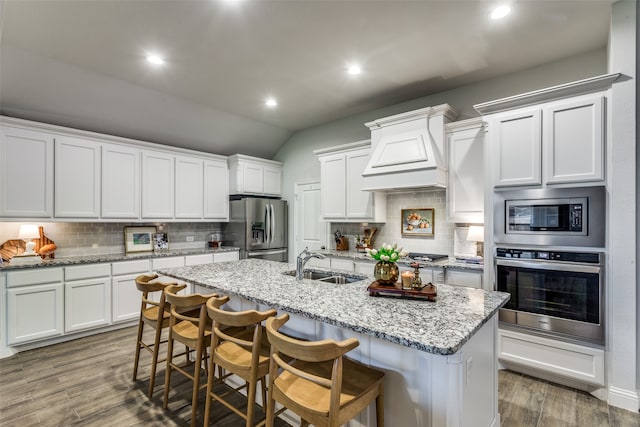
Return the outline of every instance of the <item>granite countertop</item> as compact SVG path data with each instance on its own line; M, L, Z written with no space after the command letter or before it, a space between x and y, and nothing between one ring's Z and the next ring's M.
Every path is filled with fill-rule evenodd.
M306 279L299 281L283 272L296 270L293 264L253 259L248 259L235 262L163 269L158 273L206 287L218 292L239 297L280 310L379 338L393 343L431 353L445 355L456 353L508 300L509 294L455 286L438 285L438 294L436 302L421 301L368 296L367 287L374 279L369 276L361 281L340 285Z
M147 252L127 254L109 254L99 255L79 256L59 258L43 260L42 262L30 264L14 265L5 262L0 265L0 271L5 271L19 269L50 267L55 267L79 264L106 263L142 259L147 259L165 257L195 255L200 254L239 251L238 247L221 247L219 248L181 249L158 252Z
M452 269L464 270L483 271L485 265L474 263L468 263L452 259L447 259L443 260L439 260L434 262L421 262L422 266L431 268L438 267ZM328 257L336 258L349 259L356 261L361 261L376 262L367 256L365 252L330 250L313 251L316 253L320 253ZM407 259L400 259L397 263L405 264L409 264L414 261Z

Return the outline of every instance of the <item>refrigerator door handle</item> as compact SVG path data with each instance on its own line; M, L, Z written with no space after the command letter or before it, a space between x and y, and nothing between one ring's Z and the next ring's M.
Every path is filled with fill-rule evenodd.
M264 228L263 243L267 243L269 242L270 220L269 209L269 205L267 204L265 205L264 218Z
M275 218L274 209L272 204L269 204L270 210L271 225L270 226L270 243L273 243L274 239L275 231Z

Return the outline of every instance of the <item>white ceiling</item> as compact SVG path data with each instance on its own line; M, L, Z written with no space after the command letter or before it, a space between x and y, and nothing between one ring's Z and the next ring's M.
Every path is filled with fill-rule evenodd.
M4 114L223 154L242 153L270 158L293 131L325 122L601 48L607 45L612 0L511 0L512 14L497 22L487 18L496 1L308 0L271 1L259 0L83 0L0 0L3 26L0 35L0 108ZM168 64L156 69L143 59L149 51L165 55ZM345 74L346 66L354 60L362 65L363 73L356 77ZM262 102L271 94L281 102L277 109L267 109Z

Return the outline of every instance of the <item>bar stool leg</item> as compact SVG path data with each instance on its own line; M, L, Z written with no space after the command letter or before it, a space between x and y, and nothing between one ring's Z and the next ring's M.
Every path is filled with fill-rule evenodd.
M159 352L160 341L162 329L159 325L155 330L154 344L152 356L151 374L150 378L149 389L148 393L150 398L152 398L154 385L155 385L155 380L157 364Z
M166 365L165 374L164 394L163 401L163 408L167 410L168 404L168 400L170 381L171 371L171 367L173 356L173 340L170 328L169 333L167 349Z
M202 360L202 346L198 344L198 348L196 350L196 357L194 361L194 383L192 395L192 406L191 427L195 427L196 425L197 406L200 380L200 372Z
M383 390L383 386L384 385L380 384L379 389L379 393L375 400L376 410L376 423L377 427L384 427L384 411Z
M137 377L137 374L139 362L141 346L140 343L142 338L144 326L144 323L141 316L139 322L138 329L137 333L136 348L134 364L133 377L133 381L135 381Z

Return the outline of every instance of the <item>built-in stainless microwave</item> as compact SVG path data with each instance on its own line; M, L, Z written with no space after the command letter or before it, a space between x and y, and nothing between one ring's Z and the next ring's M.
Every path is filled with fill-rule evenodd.
M501 244L605 247L605 189L601 186L552 189L537 189L502 191L495 191L494 221L494 232L495 242Z

